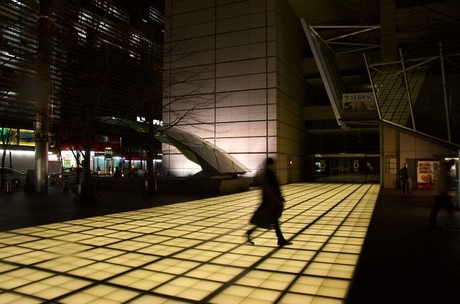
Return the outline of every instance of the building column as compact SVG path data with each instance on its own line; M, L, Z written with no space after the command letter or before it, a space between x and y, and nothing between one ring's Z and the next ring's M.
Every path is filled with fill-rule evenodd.
M51 70L53 37L53 21L51 17L51 6L52 0L40 0L40 9L38 19L38 26L39 30L38 35L39 46L38 49L38 61L37 68L38 88L35 109L35 123L34 127L35 151L35 165L34 186L35 192L47 192L48 188L47 174L48 168L48 148L49 144L51 97L52 88L50 70Z

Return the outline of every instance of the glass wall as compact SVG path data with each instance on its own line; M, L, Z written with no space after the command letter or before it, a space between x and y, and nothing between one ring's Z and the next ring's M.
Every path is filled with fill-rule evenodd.
M344 154L342 155L338 154L336 155L327 155L315 156L314 161L315 168L314 177L315 182L339 182L362 183L380 183L380 155L348 154Z

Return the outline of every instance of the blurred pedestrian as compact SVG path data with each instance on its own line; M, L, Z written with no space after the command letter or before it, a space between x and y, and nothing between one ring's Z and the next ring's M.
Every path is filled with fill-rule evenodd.
M439 228L436 222L437 216L441 209L445 209L452 215L454 208L452 201L452 197L449 192L450 172L451 169L454 164L454 160L447 161L441 162L437 176L436 180L435 180L433 193L434 195L434 202L432 210L430 214L429 224L431 229L435 229Z
M250 223L255 226L246 232L247 240L250 243L254 245L254 243L251 239L251 235L258 227L266 229L270 229L274 228L278 241L278 247L293 244L285 239L281 231L278 219L281 217L284 207L284 203L285 201L281 193L277 178L274 171L275 167L275 161L271 158L267 158L260 180L262 188L262 202L251 218Z
M402 168L400 170L400 179L402 182L403 195L404 194L412 194L410 191L409 187L409 183L408 178L409 178L408 173L408 164L406 163L404 163Z
M114 177L122 177L122 173L120 169L117 167L115 167L115 170Z

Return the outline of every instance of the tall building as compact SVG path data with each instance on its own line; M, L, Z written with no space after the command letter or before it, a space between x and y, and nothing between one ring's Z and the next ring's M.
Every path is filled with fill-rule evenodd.
M82 149L86 136L93 145L92 153L103 155L106 147L113 149L119 158L124 151L135 149L140 152L134 156L139 159L142 148L147 149L147 143L143 142L138 134L122 129L115 130L110 126L96 123L99 117L112 116L134 120L139 117L161 120L161 106L164 12L164 0L142 0L131 2L117 0L61 1L42 1L14 0L1 2L0 19L0 90L1 126L5 130L17 130L8 150L33 150L37 139L37 113L41 112L36 105L37 96L45 92L46 105L43 115L47 120L39 123L49 124L50 141L58 150L63 149L64 166L76 165L71 150ZM14 159L19 169L33 169L29 157L19 156ZM46 23L49 31L43 35L41 23ZM91 169L95 169L97 164L93 163ZM45 76L49 77L43 85ZM44 64L47 57L49 62Z
M165 87L163 120L167 124L172 123L207 140L226 151L252 171L253 175L266 157L275 157L278 161L278 174L283 183L301 181L305 145L303 109L306 91L302 65L303 52L306 46L304 35L294 12L287 1L228 1L222 2L185 0L181 1L166 1L165 48ZM175 175L192 175L201 169L188 160L170 145L164 145L163 168L165 172Z

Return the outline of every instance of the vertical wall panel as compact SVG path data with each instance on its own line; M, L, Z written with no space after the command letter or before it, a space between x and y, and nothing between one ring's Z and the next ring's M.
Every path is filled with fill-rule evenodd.
M198 122L192 117L181 121L179 127L199 135L228 152L252 171L252 175L267 156L281 158L283 154L296 156L295 164L300 167L300 160L303 156L303 147L300 143L303 137L302 109L304 96L302 65L302 43L297 41L283 42L287 39L303 40L300 23L287 1L265 0L233 1L215 1L211 8L210 1L196 1L192 0L176 1L169 0L166 5L171 13L167 18L175 27L171 29L172 37L200 37L201 45L192 47L200 53L215 51L213 55L206 55L207 63L214 59L214 66L209 66L208 73L214 73L214 79L204 78L199 74L194 75L193 82L205 81L208 89L213 87L215 91L214 99L210 102L207 114L200 117L204 121ZM199 64L199 54L191 54L189 59L173 64L177 68L173 71L178 74L187 69L187 65ZM182 90L175 90L165 97L165 104L176 96L191 94L191 86L181 86ZM182 169L175 163L173 174L187 171L194 165L181 160ZM281 182L287 182L285 155L279 169ZM164 145L164 159L170 158L168 145ZM206 10L206 17L199 21L200 10ZM173 113L166 108L164 117L172 117ZM185 21L188 23L192 16L194 24L178 24ZM192 43L193 39L187 38L184 44ZM190 109L195 106L190 102ZM294 21L283 21L286 18ZM174 155L175 162L178 155Z

